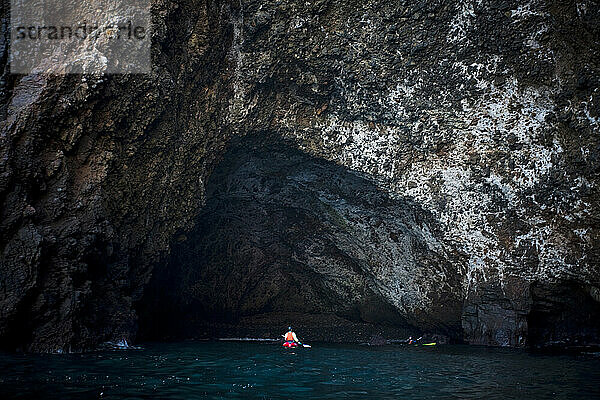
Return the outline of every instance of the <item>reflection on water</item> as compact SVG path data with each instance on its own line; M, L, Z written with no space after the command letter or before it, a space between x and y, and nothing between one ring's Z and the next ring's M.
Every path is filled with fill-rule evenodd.
M508 398L547 399L600 398L600 358L532 354L525 351L458 346L419 347L405 346L374 347L331 345L315 345L310 349L284 349L278 343L262 342L188 342L172 344L148 344L137 350L119 350L71 355L26 355L0 354L0 398L39 398L58 399L73 398L132 399L249 398L336 398L343 397L366 398L396 397L406 399L447 398L476 399L504 399Z

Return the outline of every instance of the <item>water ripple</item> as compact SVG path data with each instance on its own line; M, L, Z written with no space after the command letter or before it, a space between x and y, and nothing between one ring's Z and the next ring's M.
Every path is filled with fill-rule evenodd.
M407 399L451 398L458 399L499 399L516 398L547 399L600 398L600 359L592 357L547 356L516 350L494 349L460 346L439 346L435 348L388 346L379 348L355 346L316 345L311 349L284 349L276 343L248 341L242 343L222 341L172 344L149 344L138 350L116 350L74 355L28 355L0 354L0 398L91 399L154 399L227 398L386 398L399 397Z

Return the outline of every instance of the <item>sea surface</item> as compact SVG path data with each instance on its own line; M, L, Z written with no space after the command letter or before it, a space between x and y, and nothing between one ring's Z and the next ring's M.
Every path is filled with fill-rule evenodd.
M139 349L101 351L82 354L30 355L0 353L0 399L75 399L186 399L221 398L325 398L478 399L600 399L600 360L597 355L543 355L522 350L446 345L430 347L401 345L375 347L377 346L313 344L312 348L284 349L276 342L232 341L146 344Z

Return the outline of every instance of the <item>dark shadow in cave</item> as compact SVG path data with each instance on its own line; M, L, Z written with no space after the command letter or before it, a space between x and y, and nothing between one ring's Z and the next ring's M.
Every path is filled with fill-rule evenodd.
M531 346L555 347L559 348L589 345L600 346L598 339L600 335L600 302L594 299L590 291L594 288L572 281L561 281L554 283L544 283L536 282L532 284L530 289L532 302L531 310L528 316L529 342Z
M176 236L169 259L157 266L138 308L140 340L156 340L222 336L258 336L277 337L290 323L311 340L364 340L376 334L399 338L422 331L437 332L460 338L461 295L459 275L437 239L433 218L412 200L391 198L371 181L337 164L309 156L281 139L266 135L254 135L236 140L212 175L207 187L207 201L192 231ZM417 289L424 291L436 307L434 311L419 308ZM411 307L411 312L403 313L392 303L396 300Z

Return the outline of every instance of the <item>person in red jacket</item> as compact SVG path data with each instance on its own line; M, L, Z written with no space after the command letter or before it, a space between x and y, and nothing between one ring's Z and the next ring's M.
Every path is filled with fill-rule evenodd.
M292 327L288 327L288 332L284 335L284 341L289 342L287 341L292 342L299 343L299 341L295 333L295 332L292 331Z

